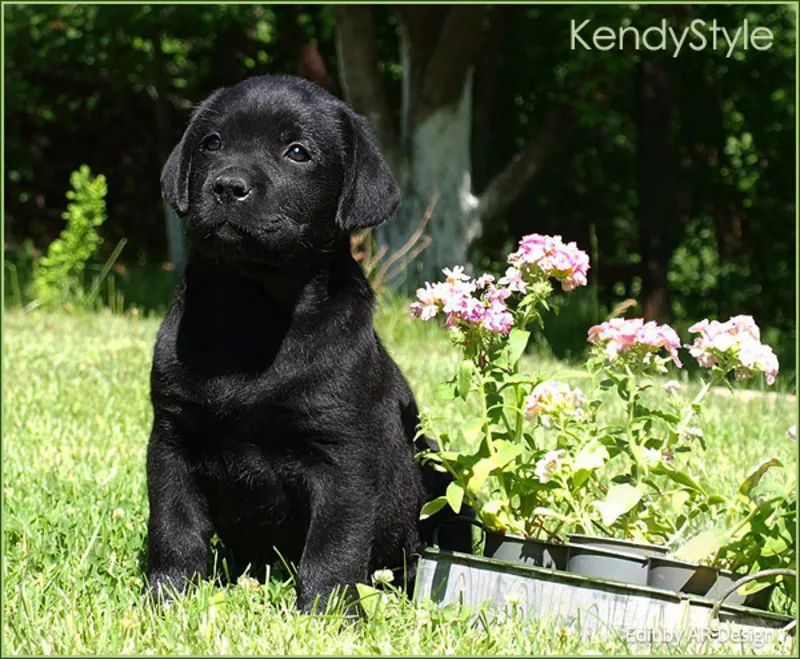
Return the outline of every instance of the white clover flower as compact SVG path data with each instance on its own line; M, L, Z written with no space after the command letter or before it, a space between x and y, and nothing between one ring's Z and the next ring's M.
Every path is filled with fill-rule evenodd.
M388 569L383 569L381 570L377 570L373 573L372 577L372 581L374 585L382 584L385 585L391 584L394 580L394 575L392 571Z
M261 586L258 580L252 577L245 575L243 575L238 578L237 583L240 587L253 591L257 590Z
M683 387L681 383L676 380L670 380L662 385L662 389L667 393L678 393Z
M797 432L796 425L792 425L787 431L786 434L789 439L796 440L797 436Z

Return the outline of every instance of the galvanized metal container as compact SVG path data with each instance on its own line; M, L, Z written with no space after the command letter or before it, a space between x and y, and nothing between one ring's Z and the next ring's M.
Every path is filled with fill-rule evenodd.
M512 601L525 618L553 620L566 627L575 627L586 637L612 632L634 642L646 638L673 638L680 634L693 633L725 635L744 634L778 635L793 620L785 616L728 604L719 606L717 615L711 615L716 602L707 598L667 591L643 585L636 585L582 576L563 571L518 564L432 548L424 551L419 563L415 592L415 599L430 599L442 606L453 603L479 606L487 602L493 611L504 611Z

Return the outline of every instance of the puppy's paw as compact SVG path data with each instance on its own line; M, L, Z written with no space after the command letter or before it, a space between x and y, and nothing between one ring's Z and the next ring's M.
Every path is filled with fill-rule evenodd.
M188 583L185 577L179 577L161 572L154 572L148 575L143 594L150 604L161 607L169 608L174 600L185 594L188 586Z

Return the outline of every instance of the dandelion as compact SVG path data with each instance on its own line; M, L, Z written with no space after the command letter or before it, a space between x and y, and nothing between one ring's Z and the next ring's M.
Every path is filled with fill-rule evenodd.
M567 453L565 449L558 449L547 453L542 459L537 462L535 469L535 473L538 479L542 484L546 484L551 480L554 473L559 470L566 461Z
M725 322L702 320L689 328L689 332L699 334L691 345L687 345L691 354L703 368L709 368L722 365L733 369L737 380L752 378L758 371L764 373L768 385L774 384L779 368L778 360L770 346L760 343L760 330L751 316L737 315Z
M374 585L386 585L391 584L394 580L394 575L392 571L388 569L381 569L375 571L372 576L372 581Z
M524 603L524 598L522 594L517 592L509 592L505 594L504 599L506 603L512 606L517 607Z

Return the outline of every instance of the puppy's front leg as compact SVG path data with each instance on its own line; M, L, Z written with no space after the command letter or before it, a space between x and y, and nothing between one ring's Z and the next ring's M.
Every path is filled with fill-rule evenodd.
M171 429L155 421L147 452L147 478L150 515L148 526L148 563L147 572L150 593L159 597L170 599L172 589L180 593L185 591L189 581L196 576L205 578L207 571L208 544L213 530L206 501L193 477L180 441Z
M311 519L299 568L298 597L298 608L305 613L309 613L314 609L318 612L323 612L334 587L346 588L348 597L356 598L355 583L364 582L367 576L370 557L374 514L372 497L363 492L359 493L353 483L358 482L343 473L334 478L316 483L311 494ZM336 484L345 483L348 487Z

